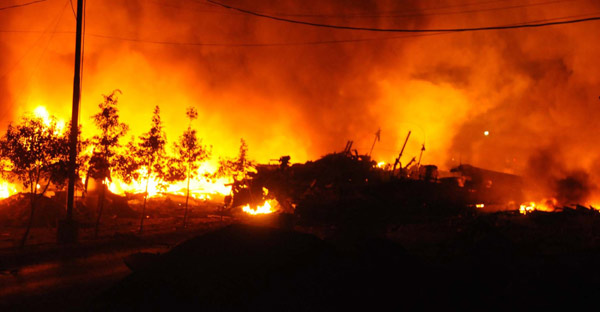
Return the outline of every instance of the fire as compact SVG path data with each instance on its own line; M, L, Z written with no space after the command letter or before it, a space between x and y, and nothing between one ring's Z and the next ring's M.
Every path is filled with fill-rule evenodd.
M534 211L536 206L535 202L531 202L528 204L521 204L519 210L520 213L522 214L526 214Z
M194 179L190 181L190 197L195 199L210 200L212 195L218 194L224 196L231 193L231 187L229 179L225 178L214 179L213 181L202 177L206 174L212 174L217 170L216 166L206 161L199 169L197 173L198 178ZM164 190L159 187L160 182L152 178L148 185L148 197L156 197L165 194L175 194L185 196L187 189L187 181L181 181L167 185ZM145 192L146 182L144 179L137 181L133 181L128 184L119 179L115 179L111 182L107 183L110 191L116 194L123 195L126 193L132 193L137 194ZM145 177L146 169L140 169L140 175Z
M50 125L53 121L50 114L49 113L45 106L39 106L36 107L33 111L34 115L39 118L41 118L46 126L50 126ZM59 119L55 119L54 121L56 122L56 126L58 133L63 133L65 128L65 124L64 120Z
M15 185L10 183L6 181L0 181L0 198L4 199L9 197L17 193L18 193L18 191Z
M383 161L379 162L377 164L378 169L379 168L385 168L383 167L387 164Z
M275 212L274 208L277 204L275 200L266 200L263 205L255 207L254 209L250 207L250 203L242 207L242 210L247 213L251 215L265 214L269 214Z
M528 203L521 204L519 208L519 212L522 214L526 214L530 213L534 211L543 211L550 212L555 211L555 207L557 203L556 199L552 198L551 199L547 199L542 201L538 203L532 201Z

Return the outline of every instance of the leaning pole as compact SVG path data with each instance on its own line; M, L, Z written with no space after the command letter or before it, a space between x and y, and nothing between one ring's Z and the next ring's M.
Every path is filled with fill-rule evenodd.
M83 3L83 0L77 0L76 42L75 43L75 61L74 70L73 91L72 112L69 145L69 155L68 178L66 218L59 223L57 234L59 243L75 243L77 240L78 228L73 216L73 211L75 192L75 184L77 179L76 170L76 164L78 140L78 123L79 107L81 96L81 70L82 48Z

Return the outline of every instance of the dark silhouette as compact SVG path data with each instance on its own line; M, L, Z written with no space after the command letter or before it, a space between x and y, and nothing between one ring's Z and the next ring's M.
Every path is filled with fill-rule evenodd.
M92 116L94 123L101 133L93 137L92 142L94 149L89 164L89 168L88 177L91 177L98 181L100 188L98 198L97 217L95 227L94 236L98 237L99 226L104 206L107 186L106 183L112 180L111 173L116 166L117 158L117 150L121 147L119 142L120 138L124 136L128 130L128 126L124 123L120 122L117 108L118 100L118 93L122 92L118 89L107 95L103 95L104 101L98 105L100 112Z
M7 162L11 169L12 175L28 189L30 194L30 214L26 230L18 246L22 248L25 244L32 226L37 200L43 196L51 183L64 184L67 176L68 142L68 136L63 133L57 125L56 119L52 117L47 120L32 116L23 116L19 125L9 125L7 131L0 141L0 157Z
M175 143L175 152L177 161L184 166L185 173L184 178L187 178L187 187L184 216L183 221L183 227L186 227L190 189L190 180L198 175L198 170L202 161L206 160L210 155L210 148L202 144L202 140L198 138L196 130L192 128L192 121L197 119L197 111L194 107L189 107L186 112L189 122L188 127L180 137L178 142ZM171 177L169 180L173 180Z

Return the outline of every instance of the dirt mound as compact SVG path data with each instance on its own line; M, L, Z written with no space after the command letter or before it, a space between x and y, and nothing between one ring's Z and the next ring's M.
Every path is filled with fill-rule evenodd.
M301 233L268 228L243 225L233 225L208 234L191 239L159 257L155 264L132 274L106 293L96 301L92 310L103 311L120 311L153 309L160 310L323 310L349 309L357 305L365 307L398 303L392 293L399 290L383 286L400 279L399 271L404 281L411 281L411 288L418 281L410 271L414 268L404 250L394 243L383 241L368 243L352 252L342 252L313 236ZM390 270L394 265L400 265L400 270Z

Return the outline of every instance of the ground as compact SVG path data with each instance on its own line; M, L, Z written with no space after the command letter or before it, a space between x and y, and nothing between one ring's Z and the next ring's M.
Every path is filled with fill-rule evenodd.
M192 225L186 230L177 227L177 218L149 218L146 234L140 236L134 232L138 221L123 224L125 231L103 232L101 239L93 240L84 229L81 242L72 246L60 246L50 242L30 245L20 252L11 247L0 250L3 265L0 301L4 310L24 310L63 311L69 308L101 311L141 309L152 303L190 308L203 306L205 310L237 310L241 308L271 310L318 310L356 307L426 309L532 309L596 305L595 295L600 289L600 272L596 269L600 254L600 213L583 209L572 209L557 213L536 212L526 215L513 212L480 212L475 214L437 217L426 216L414 217L389 225L375 236L362 232L366 236L346 235L350 232L335 225L310 225L280 221L290 216L273 215L254 217L239 215L234 218L192 217ZM140 251L163 254L147 269L133 273L125 266L123 258Z

